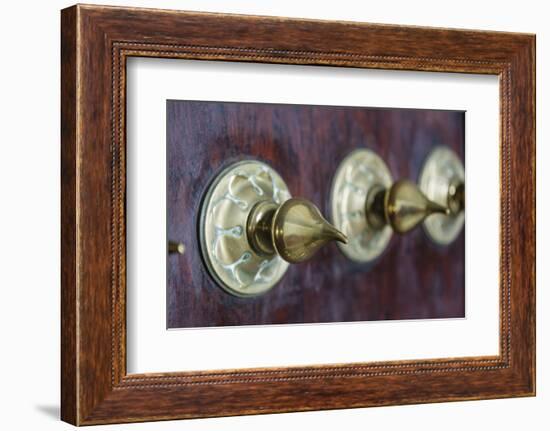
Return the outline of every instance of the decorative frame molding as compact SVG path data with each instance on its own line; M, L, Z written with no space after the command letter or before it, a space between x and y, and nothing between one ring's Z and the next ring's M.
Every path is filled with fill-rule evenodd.
M62 11L61 41L62 51L62 148L62 219L62 384L61 419L76 425L328 409L535 395L535 35L246 16L159 10L77 5ZM501 162L500 354L496 356L257 369L127 375L126 368L126 268L125 263L126 135L126 59L131 56L332 66L384 69L491 74L500 76Z

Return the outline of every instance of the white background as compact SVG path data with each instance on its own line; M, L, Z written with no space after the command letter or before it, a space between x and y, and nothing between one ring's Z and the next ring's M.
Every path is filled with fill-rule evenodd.
M33 2L3 3L0 28L3 52L0 73L1 116L0 131L0 192L2 196L0 227L0 286L1 290L0 311L2 338L0 395L2 408L1 422L4 429L70 429L69 425L58 422L59 396L59 70L59 9L71 3L61 1ZM542 263L549 260L550 231L542 221L550 218L549 171L541 168L550 162L550 150L545 145L550 129L543 120L537 123L538 157L538 269L537 273L538 397L530 398L306 413L113 426L103 427L111 429L246 430L290 428L295 429L380 429L466 430L487 427L502 430L529 429L547 429L550 419L548 409L550 399L548 295L544 291L549 274ZM135 1L104 2L105 3L196 10L364 21L386 23L533 32L537 33L537 118L550 118L550 103L548 99L550 35L547 12L543 1L487 2L463 0L459 2L417 1L359 2L355 0L305 2L279 0L250 2L240 1Z
M499 211L499 84L497 76L299 66L190 61L185 60L140 58L130 60L128 66L128 112L127 173L128 177L127 220L127 296L128 304L127 325L128 369L129 373L340 363L470 356L493 356L498 354L499 316L499 227L497 222ZM468 210L466 228L466 318L405 321L359 322L322 325L284 325L166 330L165 284L166 210L165 200L166 178L166 99L317 104L340 106L365 106L466 110L466 179L471 186L467 192Z

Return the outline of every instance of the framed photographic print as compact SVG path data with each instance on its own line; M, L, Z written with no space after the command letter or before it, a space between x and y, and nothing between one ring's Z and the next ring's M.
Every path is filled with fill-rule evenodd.
M522 34L80 5L62 10L62 420L81 425L527 396L535 395L535 36Z

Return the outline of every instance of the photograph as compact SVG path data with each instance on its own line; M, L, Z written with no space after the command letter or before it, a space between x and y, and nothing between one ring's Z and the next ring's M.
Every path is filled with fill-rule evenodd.
M168 100L166 105L167 115L167 237L170 244L195 244L180 254L175 247L167 256L167 328L423 319L465 318L464 206L465 185L464 166L465 112L455 111L402 109Z

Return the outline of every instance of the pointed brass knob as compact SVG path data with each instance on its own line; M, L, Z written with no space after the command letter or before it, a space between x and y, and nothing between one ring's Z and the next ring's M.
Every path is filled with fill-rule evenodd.
M417 185L408 180L399 180L393 184L390 188L386 189L382 187L374 187L366 201L366 209L367 219L369 223L373 228L378 229L386 225L390 225L395 232L402 234L408 232L418 225L428 216L435 213L448 214L449 209L430 200L421 192Z
M257 203L250 213L247 223L247 234L251 245L255 252L266 255L278 254L281 258L291 263L298 263L309 259L324 245L332 240L347 243L347 237L325 220L316 206L305 199L292 198L279 205L269 201L264 201Z

